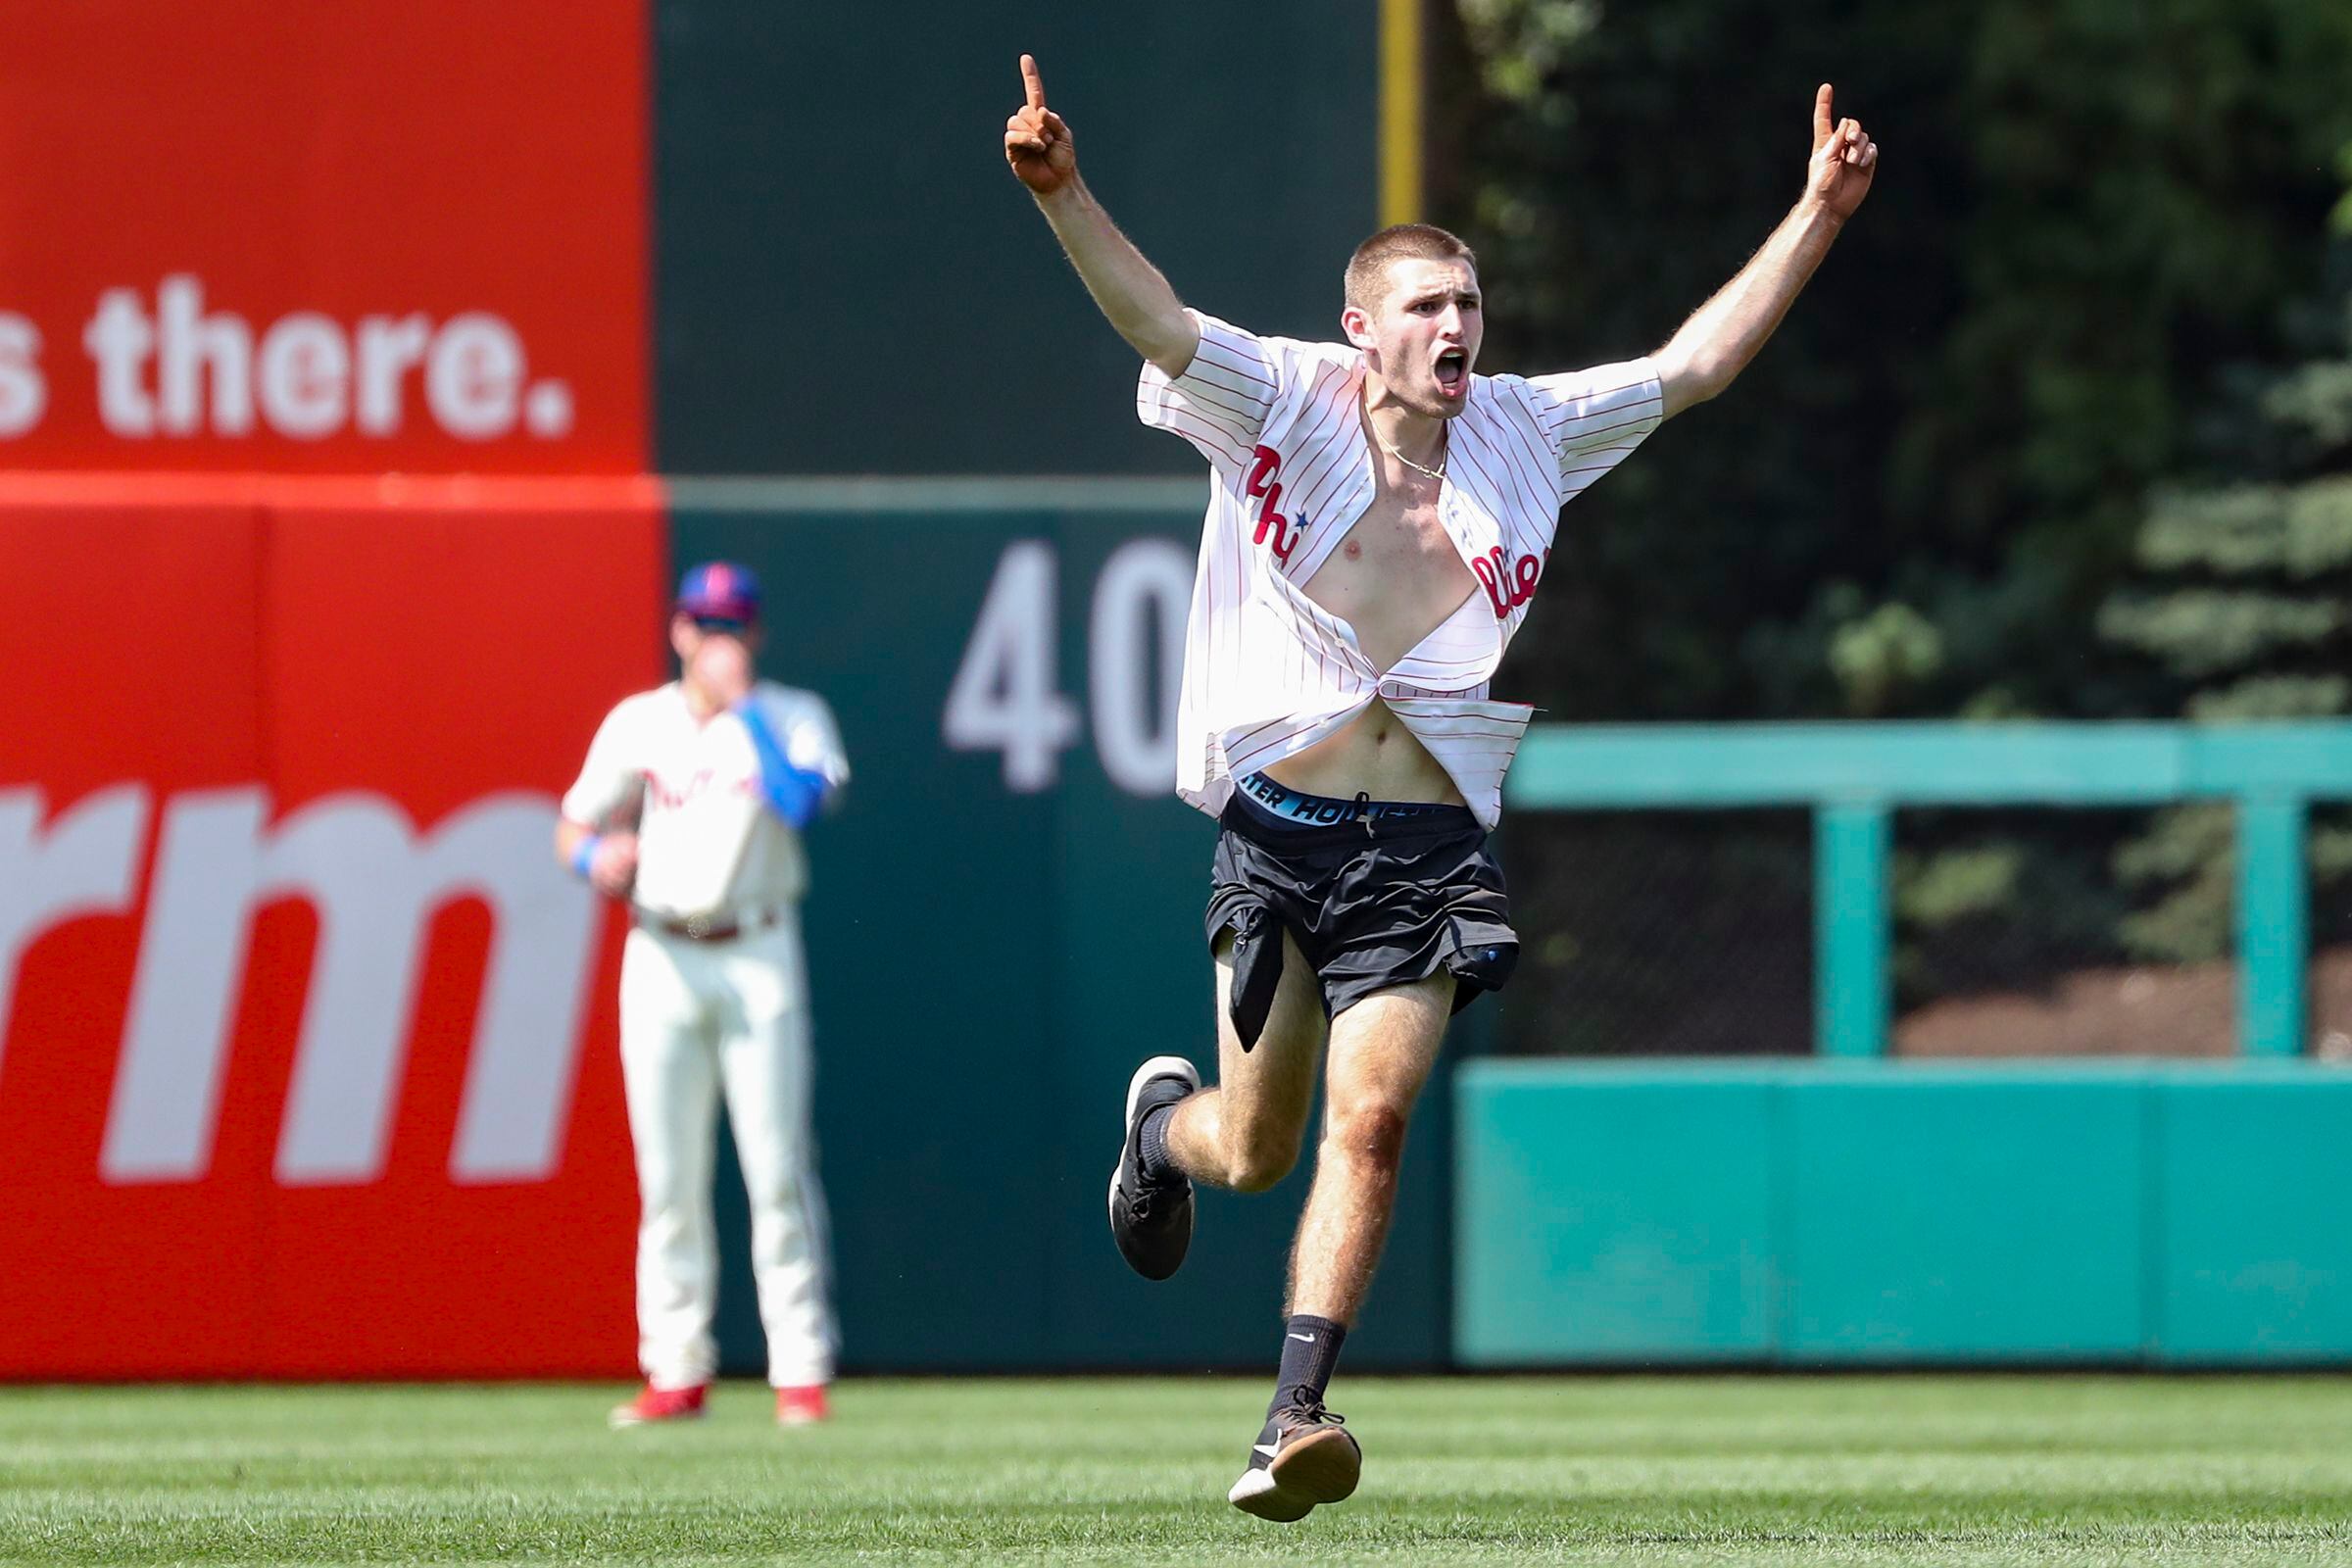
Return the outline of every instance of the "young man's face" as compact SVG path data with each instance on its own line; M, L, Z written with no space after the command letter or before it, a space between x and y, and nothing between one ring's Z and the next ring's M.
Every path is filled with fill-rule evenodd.
M1466 406L1472 371L1483 338L1482 301L1475 268L1466 260L1402 259L1389 264L1386 290L1371 312L1348 308L1342 322L1383 380L1391 396L1414 412L1433 417L1452 417Z
M722 619L694 616L681 612L673 614L670 625L670 640L683 671L692 673L713 645L731 643L737 646L747 666L760 650L762 633L758 625Z

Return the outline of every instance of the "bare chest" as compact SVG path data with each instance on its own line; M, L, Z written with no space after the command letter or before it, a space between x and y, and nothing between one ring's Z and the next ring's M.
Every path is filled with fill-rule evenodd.
M1318 606L1349 623L1365 656L1382 671L1392 667L1449 616L1478 586L1437 514L1435 485L1424 495L1415 495L1384 488L1303 587L1305 595Z

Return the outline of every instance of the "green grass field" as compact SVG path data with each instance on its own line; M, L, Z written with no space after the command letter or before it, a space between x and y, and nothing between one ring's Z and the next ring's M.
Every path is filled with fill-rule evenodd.
M1229 1380L851 1381L837 1391L837 1419L821 1429L777 1431L760 1387L724 1385L706 1423L613 1435L602 1423L616 1387L0 1389L0 1559L53 1563L808 1562L1960 1564L2352 1563L2352 1380L2061 1378L1757 1378L1347 1380L1334 1394L1367 1449L1358 1496L1289 1528L1244 1518L1223 1502L1261 1413L1259 1385Z

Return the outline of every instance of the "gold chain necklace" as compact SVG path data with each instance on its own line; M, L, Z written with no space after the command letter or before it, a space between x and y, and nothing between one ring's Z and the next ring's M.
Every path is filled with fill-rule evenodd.
M1421 465L1407 457L1396 448L1386 441L1374 428L1374 438L1386 452L1402 464L1427 477L1443 482L1449 453L1442 455L1438 467L1434 470Z

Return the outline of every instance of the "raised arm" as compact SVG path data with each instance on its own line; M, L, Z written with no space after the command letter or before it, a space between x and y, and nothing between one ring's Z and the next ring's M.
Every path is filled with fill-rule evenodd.
M1763 347L1871 187L1879 149L1854 119L1833 122L1833 86L1825 83L1818 89L1813 116L1813 147L1804 194L1746 265L1683 325L1655 356L1663 391L1663 413L1669 416L1721 393Z
M1199 343L1199 328L1163 276L1123 234L1086 187L1078 172L1072 136L1062 118L1046 106L1042 75L1032 55L1019 57L1027 102L1007 120L1004 150L1011 170L1031 193L1102 314L1130 345L1171 378L1183 375Z

